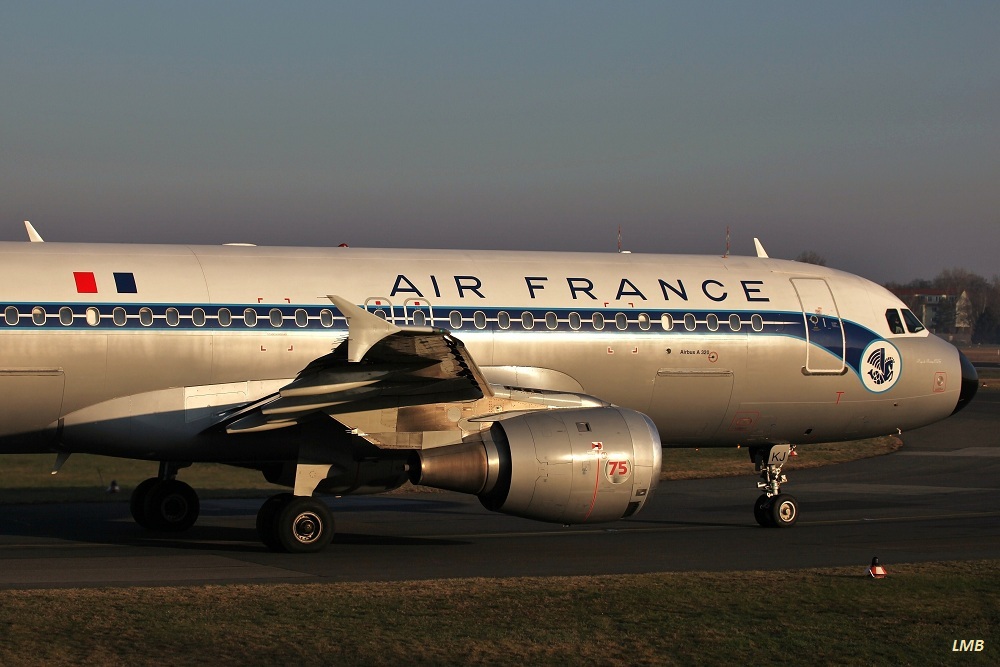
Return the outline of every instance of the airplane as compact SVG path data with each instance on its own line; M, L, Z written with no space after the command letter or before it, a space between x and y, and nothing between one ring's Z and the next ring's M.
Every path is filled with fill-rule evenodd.
M799 519L798 500L783 491L783 466L796 447L903 432L943 419L967 406L979 386L975 368L954 346L931 334L895 295L863 278L826 267L770 258L756 238L756 256L490 251L101 244L45 242L27 222L30 242L0 242L0 389L0 453L56 453L55 472L73 452L158 461L158 475L136 485L129 502L136 523L154 531L184 531L199 517L199 496L177 473L196 462L215 462L259 470L267 481L291 488L264 501L255 521L260 540L271 550L301 553L322 551L335 534L332 512L315 494L379 493L410 482L474 495L491 511L565 525L619 520L638 514L658 484L664 447L745 447L761 478L752 514L762 527L789 528Z

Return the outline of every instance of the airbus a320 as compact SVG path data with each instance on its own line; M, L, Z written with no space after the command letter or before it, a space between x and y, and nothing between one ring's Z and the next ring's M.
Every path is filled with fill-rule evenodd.
M318 494L378 493L412 482L476 495L489 510L559 524L606 522L633 516L648 502L660 479L662 446L745 447L762 477L752 514L762 527L791 527L800 516L797 500L782 490L782 468L794 447L896 433L944 419L970 402L977 388L976 371L957 348L929 333L899 299L875 283L830 268L769 258L758 243L757 257L597 253L91 244L47 243L28 225L32 243L0 243L0 389L0 453L55 453L58 465L77 452L158 461L160 473L135 487L129 504L136 523L155 531L184 531L199 517L199 496L178 477L194 462L216 462L260 470L268 481L290 488L264 502L255 522L262 542L274 551L311 552L322 550L335 534L333 516Z

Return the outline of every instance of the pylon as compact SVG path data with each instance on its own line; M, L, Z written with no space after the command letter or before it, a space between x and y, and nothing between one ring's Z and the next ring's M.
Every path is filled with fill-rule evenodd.
M870 576L877 579L881 579L886 577L887 573L884 567L880 564L877 555L872 560L871 565L868 571Z

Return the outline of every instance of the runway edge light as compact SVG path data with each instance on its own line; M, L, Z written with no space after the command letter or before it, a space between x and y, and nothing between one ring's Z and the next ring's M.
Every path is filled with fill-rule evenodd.
M886 577L887 573L884 567L881 565L877 556L872 559L871 565L868 572L871 577L877 579L882 579Z

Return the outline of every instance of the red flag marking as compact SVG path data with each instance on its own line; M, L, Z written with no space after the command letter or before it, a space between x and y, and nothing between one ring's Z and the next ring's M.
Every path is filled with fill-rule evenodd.
M97 293L98 291L95 277L93 272L75 272L73 273L78 293Z

